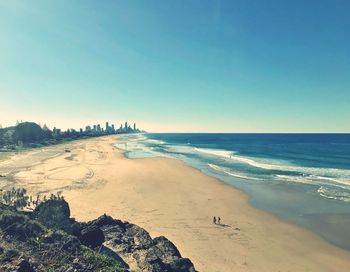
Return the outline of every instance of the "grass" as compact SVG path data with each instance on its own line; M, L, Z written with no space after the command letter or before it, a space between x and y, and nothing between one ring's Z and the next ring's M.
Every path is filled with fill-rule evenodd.
M106 272L124 272L125 270L119 263L110 257L106 256L107 255L100 254L84 246L81 246L81 248L82 256L85 262L90 264L92 267L93 271Z

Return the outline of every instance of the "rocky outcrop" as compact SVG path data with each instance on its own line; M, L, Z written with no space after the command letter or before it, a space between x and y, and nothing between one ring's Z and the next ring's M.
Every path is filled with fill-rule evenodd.
M0 239L0 271L37 272L52 271L65 272L69 271L84 272L100 271L169 272L195 272L194 266L188 258L183 258L174 244L164 236L157 237L153 239L146 230L134 224L114 219L110 216L104 215L95 220L85 223L80 223L70 217L70 211L68 203L62 199L50 199L38 205L33 212L22 212L4 205L0 206L0 230L4 234Z
M91 226L99 227L105 235L105 246L114 252L129 265L131 271L158 272L195 272L194 266L190 260L182 257L175 245L169 240L163 236L152 239L148 232L139 226L118 220L114 220L111 216L104 215L97 219L88 223Z

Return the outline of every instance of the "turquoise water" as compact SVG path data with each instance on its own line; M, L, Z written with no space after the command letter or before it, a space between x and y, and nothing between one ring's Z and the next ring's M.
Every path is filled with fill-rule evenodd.
M275 214L283 218L303 226L315 232L328 241L343 248L350 249L350 228L345 227L350 225L350 134L344 134L137 134L124 137L130 141L126 144L118 144L117 147L126 151L126 155L130 158L161 156L181 159L190 165L199 169L206 174L217 178L228 184L232 185L247 193L250 197L252 205Z

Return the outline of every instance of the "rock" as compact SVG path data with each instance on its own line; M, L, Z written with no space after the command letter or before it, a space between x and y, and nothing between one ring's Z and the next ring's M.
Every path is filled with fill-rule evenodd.
M136 250L133 255L133 256L136 261L138 266L141 271L154 272L162 272L166 271L171 272L195 272L194 266L190 260L186 258L182 258L177 248L173 243L163 236L154 239L153 244L150 248L143 250Z
M21 259L21 260L16 271L17 272L35 272L35 271L30 264L26 259Z
M103 246L99 249L99 253L100 253L109 257L115 260L126 270L130 269L129 268L129 266L127 262L125 262L121 256L114 251L109 248L105 246Z
M152 239L147 231L140 227L136 225L130 224L128 224L126 228L126 235L132 237L133 237L133 245L132 245L134 249L146 249L153 245L153 243Z
M106 238L106 244L124 260L130 265L130 268L134 268L138 271L149 272L188 272L194 272L195 270L192 262L188 259L182 258L180 253L174 244L164 236L158 237L152 240L152 239L147 231L140 227L132 224L119 222L108 217L101 217L93 222L94 224L99 225L104 233Z
M136 261L138 267L141 271L146 272L169 272L169 267L165 264L162 261L159 257L157 253L152 250L151 251L147 250L139 250L135 252L134 252L132 256Z
M168 263L172 262L177 259L180 258L181 258L181 254L173 243L165 237L164 236L160 236L153 239L153 242L155 246L156 247L160 250L162 254L161 259L162 257L163 262Z
M193 263L187 258L180 258L170 263L170 267L171 271L178 272L195 272L195 269Z
M91 248L93 248L100 247L103 243L105 241L105 237L104 234L100 228L96 226L88 226L81 231L80 241L85 245Z
M113 219L112 217L105 214L94 220L89 222L88 225L94 225L100 228L101 228L104 226L113 226L117 225L121 227L125 230L125 224L120 220Z

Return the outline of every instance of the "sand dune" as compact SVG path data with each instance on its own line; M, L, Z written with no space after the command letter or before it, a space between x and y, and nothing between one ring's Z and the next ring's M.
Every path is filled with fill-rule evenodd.
M25 187L33 194L61 191L71 205L72 215L79 220L89 220L105 213L121 219L130 221L147 229L152 236L165 235L177 245L181 253L192 260L199 271L260 271L349 271L350 263L350 253L335 247L309 232L250 206L246 195L237 190L209 177L177 160L162 158L135 159L131 160L124 157L121 151L112 146L116 138L111 136L79 141L65 145L56 146L15 155L8 159L0 162L0 173L6 174L8 178L0 180L2 188L14 186ZM222 226L212 224L212 215L220 215L222 219ZM63 152L66 145L71 149L70 153Z

